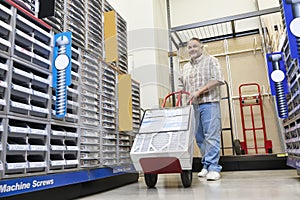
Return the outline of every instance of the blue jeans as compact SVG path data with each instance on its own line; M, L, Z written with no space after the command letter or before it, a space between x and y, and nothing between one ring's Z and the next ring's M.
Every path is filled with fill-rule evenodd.
M220 172L222 168L218 163L220 156L220 145L221 123L221 115L220 106L219 102L214 102L212 103L206 103L195 105L195 111L196 131L195 135L198 146L202 155L202 160L203 168L209 171L215 171Z

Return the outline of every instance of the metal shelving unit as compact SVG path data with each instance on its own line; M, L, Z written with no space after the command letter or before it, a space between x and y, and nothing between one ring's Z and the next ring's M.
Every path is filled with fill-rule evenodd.
M1 18L0 16L1 34L0 77L1 78L0 91L0 110L1 120L0 131L1 141L0 156L1 160L0 173L0 178L9 178L27 176L31 176L37 174L45 174L48 170L48 162L49 156L48 151L49 135L50 103L50 62L52 50L51 46L52 32L45 24L41 23L30 16L15 8L12 3L1 1L0 6Z
M286 35L281 51L283 52L286 69L286 73L289 84L290 93L287 97L288 111L288 118L283 120L285 132L284 134L285 138L286 148L288 155L287 164L292 167L297 168L295 169L300 170L300 164L299 166L300 160L300 91L299 93L300 87L300 70L299 59L293 59L291 55L290 46L287 36ZM281 12L284 26L286 30L286 26L285 19L283 8L282 1L280 1Z
M35 23L31 18L26 16L21 14L23 13L15 10L17 12L13 14L16 15L16 24L15 28L16 28L13 40L14 40L12 56L17 57L28 63L32 63L41 68L49 70L51 65L50 58L50 54L52 49L51 46L52 32L48 29L44 29Z
M10 55L11 43L11 38L13 33L12 32L12 28L13 8L12 6L5 4L0 4L0 49L1 55L3 54Z
M81 154L80 159L81 167L99 167L101 163L100 162L100 140L101 136L100 131L100 93L99 91L100 87L99 80L101 69L101 65L99 65L99 60L96 56L92 54L87 51L82 51L82 61L80 73L81 81L81 97L80 110L81 108L80 117L80 121L81 135L80 139L81 145Z
M132 131L119 132L119 163L122 165L128 166L128 165L132 164L132 162L130 156L131 147L132 147L136 134L138 134L140 126L141 115L140 100L140 84L136 81L132 79L131 80L131 86L132 94L131 92L132 102Z
M49 107L50 103L50 93L49 95L50 87L50 76L49 71L41 69L37 66L27 63L14 57L11 62L11 67L10 65L11 73L11 79L9 83L11 87L9 93L9 101L8 114L18 114L23 116L36 117L40 118L49 119L50 111Z
M51 127L50 148L50 164L49 168L50 172L62 171L66 171L70 169L75 170L73 169L78 169L79 165L79 157L80 153L79 142L79 130L78 126L71 126L63 124L57 125L53 125L52 123Z
M117 108L116 89L117 81L116 83L117 72L106 64L107 63L102 62L101 81L101 101L100 105L102 134L101 143L102 153L101 157L102 157L101 163L105 166L114 166L118 164L118 156L117 158L118 150L118 133L116 129L117 127Z
M7 103L6 99L8 98L8 77L9 77L8 73L11 60L8 56L4 55L0 55L0 92L0 114L4 114L4 113L7 108Z
M300 103L299 105L300 99L300 95L299 91L300 85L300 74L299 65L297 60L290 57L289 48L289 44L286 38L285 44L283 50L285 56L285 60L287 68L287 72L288 80L290 84L290 94L287 96L289 116L288 118L284 120L285 138L286 146L288 154L288 165L289 165L298 169L300 168L297 164L300 160L300 142L299 138L300 134L299 129L300 131Z
M68 1L64 0L64 22L63 31L68 31L72 32L72 40L77 43L78 46L82 47L86 46L84 44L86 31L85 28L85 4L83 0L73 1L75 0Z
M45 120L44 122L36 120L30 119L25 120L19 117L10 116L5 119L4 132L7 133L7 137L3 139L6 147L4 150L5 155L4 158L5 168L3 176L6 177L17 177L24 176L33 175L33 173L40 173L45 174L48 168L47 164L48 160L48 135L49 129L48 124Z
M85 17L86 21L85 24L86 28L85 29L87 30L86 33L85 49L89 51L94 53L98 58L102 59L103 55L103 22L102 24L103 19L102 15L103 11L102 5L102 1L93 0L89 0L85 2L86 15Z
M140 126L141 118L141 114L140 97L140 85L138 81L132 80L132 106L133 124L133 133L134 135L138 133Z
M117 114L117 70L102 61L103 49L103 28L102 24L103 4L102 0L77 1L71 0L55 0L55 16L40 20L10 0L0 1L0 125L0 185L11 184L15 181L24 182L49 180L49 187L29 188L16 192L6 191L0 194L1 197L35 191L109 177L118 178L119 173L113 172L114 167L122 165L125 158L129 158L125 151L131 146L127 137L120 137L116 129L118 125ZM52 42L54 34L63 31L72 31L72 54L71 85L67 87L67 112L64 118L55 117L55 91L52 87ZM77 175L83 179L77 180ZM77 173L75 178L73 173ZM120 156L123 160L119 161ZM71 177L65 180L67 176ZM121 149L121 153L117 152Z

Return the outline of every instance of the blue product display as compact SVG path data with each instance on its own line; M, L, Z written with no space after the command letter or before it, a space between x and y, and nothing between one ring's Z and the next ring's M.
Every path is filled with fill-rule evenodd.
M285 20L287 28L288 37L290 48L291 53L291 57L294 58L299 59L300 57L300 0L283 0L283 4Z
M286 96L289 92L288 86L287 84L286 71L283 60L283 54L280 52L274 52L276 53L271 53L266 55L268 63L268 71L271 89L272 96L276 96L276 100L278 116L281 118L287 118L288 116L288 110Z
M53 81L53 86L56 90L56 96L55 113L56 117L60 118L65 117L66 113L67 101L67 88L71 83L71 50L72 36L71 32L65 32L57 34L54 37L54 46L52 67Z

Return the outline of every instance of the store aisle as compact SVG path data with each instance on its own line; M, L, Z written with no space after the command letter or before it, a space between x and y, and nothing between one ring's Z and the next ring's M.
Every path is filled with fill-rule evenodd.
M191 188L183 188L181 182L179 174L172 174L160 175L155 189L148 189L144 182L143 176L141 177L137 183L132 184L104 192L78 199L77 200L125 200L198 200L202 199L209 200L270 200L300 200L300 177L295 169L289 170L278 170L256 171L244 171L222 172L222 179L214 182L209 182L204 178L198 178L197 173L193 173L193 182Z

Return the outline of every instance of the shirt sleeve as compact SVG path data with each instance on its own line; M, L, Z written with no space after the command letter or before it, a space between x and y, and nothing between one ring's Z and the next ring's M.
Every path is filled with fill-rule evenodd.
M222 73L220 64L217 58L213 57L212 56L211 63L211 80L216 80L221 82L224 83L224 78Z

